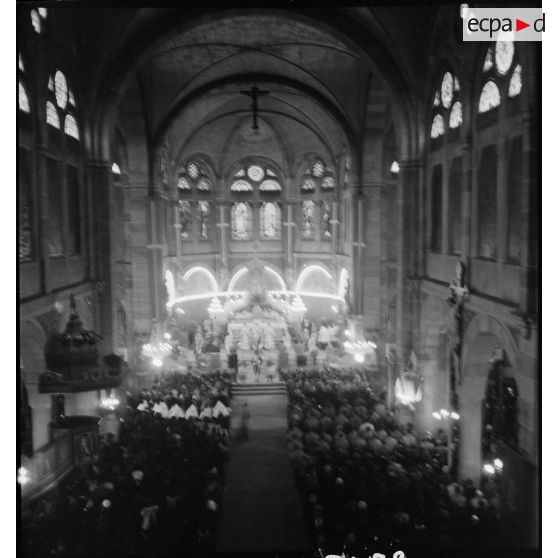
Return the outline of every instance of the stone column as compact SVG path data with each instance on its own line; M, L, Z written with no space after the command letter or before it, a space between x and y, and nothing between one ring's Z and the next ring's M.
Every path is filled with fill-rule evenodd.
M418 222L418 190L421 166L417 160L409 160L400 162L399 185L399 193L397 207L397 236L398 240L397 255L397 345L400 356L405 355L412 344L413 322L411 303L411 294L407 288L408 280L416 275L416 257L418 239L416 234Z
M113 276L113 262L111 242L113 223L111 219L111 199L112 179L111 164L107 161L88 161L87 167L88 184L90 191L95 193L91 196L92 206L92 233L91 241L95 258L92 263L92 279L97 285L96 289L98 305L99 331L103 337L105 345L105 352L114 352L118 343L115 335L117 331L114 320L115 313L112 302L113 288L112 282Z
M37 171L36 175L37 179L36 188L38 201L37 206L40 212L38 221L39 225L39 242L37 246L38 256L41 267L41 291L44 295L49 292L49 269L50 265L49 250L49 204L48 193L46 156L47 148L46 144L40 143L36 151L36 167Z

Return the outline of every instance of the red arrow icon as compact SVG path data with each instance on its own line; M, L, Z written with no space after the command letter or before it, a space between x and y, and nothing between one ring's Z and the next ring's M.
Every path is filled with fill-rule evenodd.
M516 18L516 31L520 31L530 26L531 25L521 20Z

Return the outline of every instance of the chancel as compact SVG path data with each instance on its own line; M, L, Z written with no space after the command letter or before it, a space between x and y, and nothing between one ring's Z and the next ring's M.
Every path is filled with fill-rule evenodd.
M539 384L540 47L531 42L463 42L459 5L299 8L293 3L266 8L113 7L77 3L18 4L18 96L19 400L21 545L28 556L188 556L256 552L316 556L439 552L448 556L484 549L530 549L539 546Z

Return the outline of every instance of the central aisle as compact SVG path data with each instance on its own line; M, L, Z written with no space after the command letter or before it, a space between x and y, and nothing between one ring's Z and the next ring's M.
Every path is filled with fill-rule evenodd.
M226 473L223 519L218 530L217 552L292 551L303 551L310 548L305 536L302 513L291 470L285 442L287 396L283 393L270 394L238 395L233 398L232 436L236 439L240 422L240 414L243 402L247 402L251 415L248 441L233 442L230 462Z

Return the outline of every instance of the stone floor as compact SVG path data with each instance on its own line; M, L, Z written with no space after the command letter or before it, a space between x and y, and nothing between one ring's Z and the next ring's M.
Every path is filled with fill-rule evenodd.
M226 488L223 505L224 514L217 536L217 552L296 551L309 550L309 545L304 532L302 512L293 479L285 444L287 399L285 394L251 395L235 397L233 405L232 437L237 438L242 403L247 402L251 415L248 441L234 441L226 477Z

